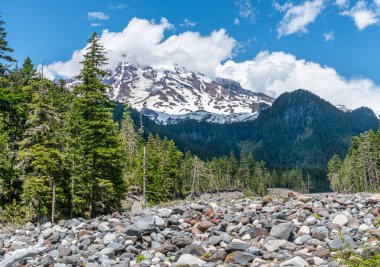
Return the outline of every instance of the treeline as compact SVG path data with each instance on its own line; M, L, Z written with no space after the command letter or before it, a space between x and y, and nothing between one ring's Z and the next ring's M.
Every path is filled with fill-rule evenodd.
M151 134L146 138L144 128L135 125L128 111L124 112L121 124L113 119L113 112L116 106L107 97L108 87L100 81L107 73L102 69L107 61L106 55L97 35L93 34L88 43L82 64L82 69L78 77L80 84L68 90L64 81L53 82L43 77L43 71L37 72L29 58L19 67L11 68L15 61L12 56L13 50L8 47L5 30L0 19L0 219L8 222L20 216L26 219L37 219L42 216L49 217L53 221L60 218L77 216L90 217L112 212L120 208L128 188L135 187L141 192L146 191L146 201L153 204L210 190L241 189L257 195L265 194L267 187L281 186L304 190L305 186L301 170L285 171L280 174L268 170L263 162L255 161L251 153L241 153L238 161L233 153L229 156L215 158L207 162L203 161L189 151L183 153L178 149L173 141Z
M363 192L363 191L370 192L378 192L380 189L380 128L376 133L371 130L352 139L352 144L346 156L343 161L336 155L334 155L328 164L328 176L332 190L338 192L346 193Z

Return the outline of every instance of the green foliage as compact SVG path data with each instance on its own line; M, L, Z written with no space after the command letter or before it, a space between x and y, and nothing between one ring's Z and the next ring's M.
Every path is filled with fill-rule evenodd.
M142 254L138 254L140 255L137 255L135 259L136 263L140 263L148 258L144 257L146 256Z
M331 187L334 191L348 193L365 191L370 192L376 192L380 190L380 139L377 138L380 134L380 128L376 135L372 130L353 138L351 147L343 161L343 163L336 154L328 163L328 175Z
M118 124L113 121L112 106L106 95L106 86L102 84L100 78L107 74L100 68L106 64L107 59L104 52L104 48L100 45L98 35L92 34L83 62L83 68L79 76L82 83L74 89L77 95L72 104L66 121L67 141L66 159L70 174L71 210L73 215L88 216L93 216L118 209L123 198L126 188L123 178L124 151L123 138L118 128Z
M380 266L380 251L376 250L370 250L369 248L365 248L364 251L363 255L360 255L355 253L348 249L338 252L334 255L334 259L340 264L343 266L352 267L376 267Z
M9 48L7 40L6 41L7 34L5 30L1 15L0 16L0 77L4 75L9 71L10 63L17 61L11 56L11 53L13 53L13 49Z
M31 216L30 212L25 206L18 204L14 199L11 204L7 204L2 207L0 207L0 224L5 224L10 225L14 227L19 227L24 226L26 222L30 220Z

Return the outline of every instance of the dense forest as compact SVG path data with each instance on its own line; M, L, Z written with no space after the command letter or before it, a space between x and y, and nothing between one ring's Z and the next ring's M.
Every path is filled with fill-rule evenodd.
M272 107L261 112L257 120L231 124L218 124L189 120L169 125L159 125L142 116L142 122L148 131L173 139L181 150L190 150L205 160L218 156L225 155L232 151L238 156L241 150L252 154L258 160L262 160L268 164L268 168L280 171L295 168L301 168L305 177L310 175L314 191L329 191L327 179L327 163L332 156L336 154L342 157L347 153L352 137L368 130L377 130L379 123L378 119L372 110L363 107L350 112L343 112L328 102L306 90L299 90L289 93L284 93L275 100ZM140 123L140 115L136 112L131 112L132 116L136 123Z
M189 151L181 152L172 140L152 134L140 123L135 123L128 108L117 106L108 99L107 90L113 90L100 82L107 73L103 69L107 62L107 57L96 33L89 39L80 74L76 78L81 82L78 86L68 89L64 81L51 81L44 78L43 70L37 71L30 58L26 58L20 68L12 56L13 50L8 46L4 22L0 23L0 220L6 222L20 218L31 220L47 217L53 221L60 218L79 216L88 218L120 209L121 203L130 188L136 188L141 192L146 191L146 201L152 204L209 190L240 189L254 195L263 195L268 187L278 186L306 190L302 172L296 169L282 172L270 171L262 161L256 161L250 152L242 151L237 159L232 151L225 156L204 161ZM115 114L122 116L119 120L115 120Z
M353 138L351 147L343 160L337 155L334 155L328 163L328 176L332 190L345 193L362 192L378 192L380 189L380 128L376 133L372 130Z

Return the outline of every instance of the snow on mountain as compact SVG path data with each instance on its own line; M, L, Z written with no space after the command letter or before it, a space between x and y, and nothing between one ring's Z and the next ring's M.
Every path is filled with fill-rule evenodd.
M344 112L348 112L352 111L352 110L343 105L336 105L337 108Z
M127 103L159 123L163 124L174 123L180 120L187 119L204 120L209 122L222 123L231 123L255 119L261 110L267 108L273 103L273 99L265 94L252 92L241 87L239 83L230 80L220 79L211 79L201 74L188 71L183 68L177 67L172 70L164 70L154 69L150 67L138 67L128 62L123 62L103 81L112 88L109 93L109 97L113 100L120 102Z

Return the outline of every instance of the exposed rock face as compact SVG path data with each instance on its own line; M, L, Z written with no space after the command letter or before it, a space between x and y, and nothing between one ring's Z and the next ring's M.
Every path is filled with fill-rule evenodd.
M235 199L225 198L209 200L200 200L192 203L184 202L174 207L137 209L136 213L126 213L102 216L87 221L81 218L61 221L56 224L46 223L38 227L29 223L22 229L16 230L10 227L0 228L0 266L87 266L215 266L227 264L229 266L339 266L332 257L334 250L340 250L348 247L354 251L363 251L363 243L369 251L378 249L380 232L376 225L380 207L374 197L362 195L352 195L321 194L310 196L273 196L262 208L263 198L248 199L244 198ZM28 253L28 248L33 248L33 253ZM7 261L13 264L3 264Z

